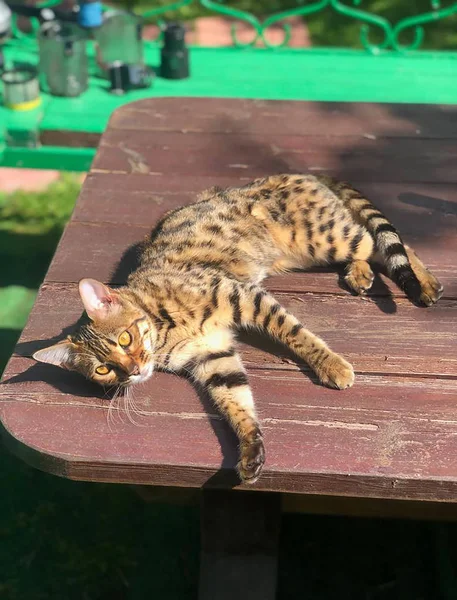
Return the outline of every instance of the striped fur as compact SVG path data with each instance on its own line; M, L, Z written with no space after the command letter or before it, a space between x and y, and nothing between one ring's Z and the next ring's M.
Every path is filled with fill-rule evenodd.
M118 385L125 386L147 380L155 368L188 374L207 393L237 433L240 444L239 475L244 482L254 482L260 474L265 458L262 434L247 376L235 346L235 331L241 328L255 328L281 342L309 364L323 384L340 389L350 387L355 379L352 366L309 331L270 294L261 287L262 280L269 275L295 269L340 262L346 264L346 281L355 292L363 293L371 287L373 276L369 262L379 254L391 276L413 301L427 305L437 302L443 289L410 248L404 246L399 235L381 212L349 185L310 175L280 175L257 180L242 188L214 189L205 191L196 203L170 212L158 223L144 247L140 266L129 278L125 287L115 291L89 278L80 282L81 297L89 319L75 334L59 343L35 354L36 359L76 370L105 386Z
M422 287L410 263L407 252L399 233L380 210L379 210L357 190L345 182L337 182L326 177L327 186L338 195L357 220L366 228L373 238L378 251L390 277L406 294L411 300L417 303L421 303Z

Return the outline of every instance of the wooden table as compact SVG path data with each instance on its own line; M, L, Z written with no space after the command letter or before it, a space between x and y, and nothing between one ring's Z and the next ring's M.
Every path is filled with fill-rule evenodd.
M352 180L383 209L445 285L444 297L431 309L414 308L391 282L379 277L369 298L352 297L339 283L336 272L299 273L269 279L267 287L309 327L354 364L357 376L353 389L337 392L314 384L304 366L296 364L285 350L257 338L244 338L242 350L265 432L267 462L262 476L251 493L207 491L204 496L201 598L250 597L273 598L280 492L290 506L297 504L298 493L313 498L318 511L334 496L333 511L347 512L347 497L373 500L377 512L388 512L389 501L402 501L403 514L416 514L418 502L452 503L457 501L457 150L457 109L449 106L302 103L206 99L159 99L143 101L122 108L113 116L35 304L32 314L5 372L0 407L4 439L13 452L40 469L71 479L204 489L239 487L233 471L236 459L236 439L211 406L203 404L188 382L169 374L158 374L135 394L137 401L148 414L139 428L125 419L110 428L107 421L108 402L99 389L72 373L33 362L30 354L53 338L68 332L81 313L76 282L86 276L121 285L134 265L134 246L165 211L193 200L196 192L212 185L236 185L254 177L279 172L326 172ZM242 572L251 580L263 571L263 587L249 590ZM226 568L229 554L234 568Z

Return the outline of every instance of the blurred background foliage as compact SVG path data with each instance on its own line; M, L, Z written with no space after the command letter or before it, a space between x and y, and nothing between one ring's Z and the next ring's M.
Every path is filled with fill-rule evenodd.
M305 21L310 33L312 46L320 46L358 48L362 47L359 39L360 23L351 18L338 14L329 7L321 11L309 16ZM356 8L372 14L382 16L394 24L405 18L426 13L432 10L431 0L362 0ZM457 14L426 25L423 49L453 50L457 48ZM222 5L251 13L260 19L287 10L312 4L312 0L237 0L217 3ZM164 19L181 19L187 21L200 17L215 16L213 12L202 7L199 2L194 2L176 11L165 13ZM153 3L149 0L109 0L110 4L132 10L141 13L154 7L170 5L170 0L157 0ZM412 41L412 32L408 31L401 39L403 44ZM381 38L374 27L371 41L377 43ZM443 9L456 3L448 0L440 3ZM347 0L341 3L354 9L355 2Z

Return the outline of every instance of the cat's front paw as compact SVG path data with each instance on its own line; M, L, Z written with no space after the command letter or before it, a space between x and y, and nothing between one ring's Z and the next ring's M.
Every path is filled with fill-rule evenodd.
M321 382L326 386L338 389L345 389L351 387L354 382L354 371L352 365L336 353L329 353L328 357L324 360L316 371Z
M260 475L265 461L265 450L262 437L258 436L255 440L242 444L240 448L240 460L237 467L240 478L243 483L252 484L256 482Z
M426 276L420 277L421 290L420 301L423 305L427 306L431 306L437 302L440 298L443 292L443 287L437 278L428 271L427 270Z

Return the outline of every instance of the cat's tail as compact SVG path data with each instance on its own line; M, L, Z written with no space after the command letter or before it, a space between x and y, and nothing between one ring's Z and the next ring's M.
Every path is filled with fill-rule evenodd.
M420 299L422 292L421 285L413 270L404 244L399 233L386 216L358 191L346 182L336 182L326 178L325 184L341 198L356 220L367 229L374 239L377 250L383 261L389 276L405 293L412 301L420 303Z

